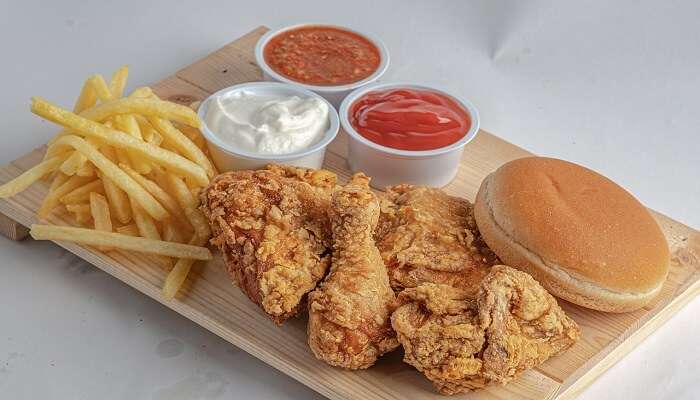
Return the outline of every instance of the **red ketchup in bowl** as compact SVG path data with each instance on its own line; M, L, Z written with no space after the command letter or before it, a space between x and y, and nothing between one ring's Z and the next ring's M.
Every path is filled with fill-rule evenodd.
M353 128L363 137L380 145L401 150L421 151L432 150L448 146L462 139L470 129L471 123L470 115L457 101L446 95L434 91L409 88L395 88L383 90L371 91L356 100L350 108L348 117Z

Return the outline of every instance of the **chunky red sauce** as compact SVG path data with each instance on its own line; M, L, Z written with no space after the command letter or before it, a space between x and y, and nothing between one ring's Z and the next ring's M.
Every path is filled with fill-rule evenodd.
M352 104L349 114L350 123L359 134L371 141L384 146L404 150L431 150L451 145L465 136L471 125L471 119L467 111L457 102L450 97L433 91L425 90L396 88L369 92L361 97Z
M378 48L365 37L349 31L332 27L318 26L307 26L282 32L269 40L264 49L264 58L267 64L276 72L292 80L311 85L326 86L342 85L359 81L369 77L378 69L381 57Z

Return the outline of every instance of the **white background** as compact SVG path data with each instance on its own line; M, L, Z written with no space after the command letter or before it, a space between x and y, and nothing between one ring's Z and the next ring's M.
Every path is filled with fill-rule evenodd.
M269 26L315 21L345 24L376 34L385 41L393 60L385 80L419 81L441 85L474 102L481 111L482 127L534 152L564 158L592 167L619 182L651 207L696 228L700 227L700 21L700 2L694 1L391 1L221 1L154 2L0 1L0 112L1 122L0 163L4 164L45 142L57 129L29 113L29 96L39 95L70 108L85 77L96 72L108 74L124 63L131 65L130 88L160 79L263 23ZM0 393L2 398L139 399L300 398L320 397L312 391L123 284L49 243L0 241ZM698 314L700 303L697 299L598 380L581 397L585 399L698 399L700 394L697 384L700 354Z

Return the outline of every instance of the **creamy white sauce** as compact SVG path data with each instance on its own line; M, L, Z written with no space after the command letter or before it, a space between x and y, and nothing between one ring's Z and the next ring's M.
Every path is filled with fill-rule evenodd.
M229 95L216 98L210 102L205 118L205 122L212 133L226 143L237 149L252 153L268 155L279 155L297 152L311 147L322 139L329 127L329 109L327 104L321 100L313 97L305 98L294 96L272 95L240 91Z

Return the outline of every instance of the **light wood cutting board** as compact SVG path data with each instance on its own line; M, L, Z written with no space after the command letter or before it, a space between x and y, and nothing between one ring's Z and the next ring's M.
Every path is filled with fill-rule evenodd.
M195 267L180 296L171 302L160 298L160 288L167 273L145 255L117 252L103 253L93 248L62 242L61 246L269 364L330 398L383 399L432 398L437 396L430 383L411 367L401 361L402 353L398 351L383 358L373 367L365 371L350 372L330 367L315 359L306 343L306 317L295 318L279 329L231 283L218 256L212 261ZM663 323L700 292L700 233L660 214L654 213L669 242L673 258L669 277L660 296L643 309L627 314L608 314L589 310L561 301L563 309L582 326L582 338L573 348L505 386L498 386L451 398L489 399L567 399L576 397L583 389ZM188 104L222 88L241 82L261 80L261 73L254 61L253 48L257 40L268 28L260 27L151 87L160 97ZM457 177L445 190L449 193L473 199L483 177L505 162L531 154L482 130L467 147ZM42 180L14 198L0 201L0 233L14 240L26 236L26 227L36 222L35 212L49 187ZM350 175L346 162L347 137L341 132L326 154L325 167L339 174L343 181ZM40 161L44 151L41 147L0 169L0 183L6 182ZM60 213L52 216L50 222L65 225L76 225L69 215Z

